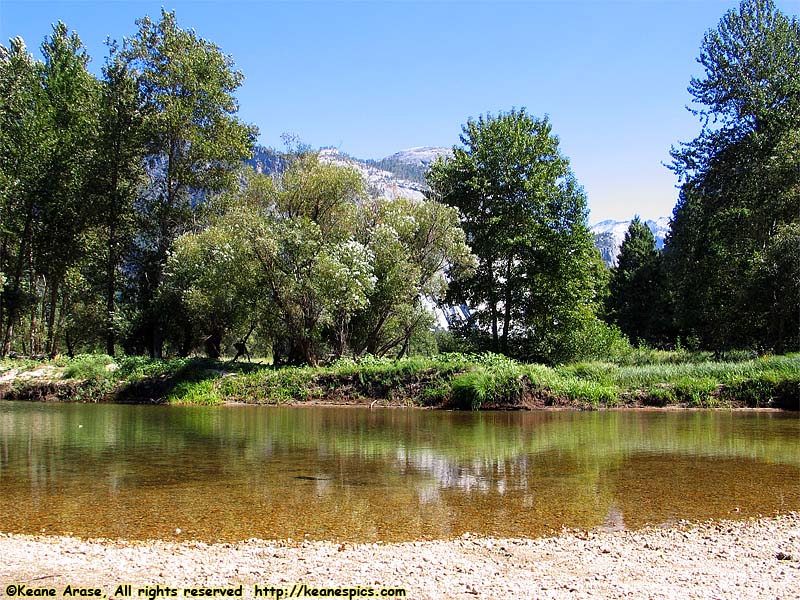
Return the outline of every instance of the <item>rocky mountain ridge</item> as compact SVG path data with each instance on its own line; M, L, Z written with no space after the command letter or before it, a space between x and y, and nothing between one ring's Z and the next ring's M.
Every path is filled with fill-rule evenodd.
M619 251L632 220L603 220L589 227L594 236L596 246L600 251L605 262L610 265L615 264ZM670 219L666 217L660 217L654 220L650 219L644 221L655 237L656 247L662 250L669 229Z

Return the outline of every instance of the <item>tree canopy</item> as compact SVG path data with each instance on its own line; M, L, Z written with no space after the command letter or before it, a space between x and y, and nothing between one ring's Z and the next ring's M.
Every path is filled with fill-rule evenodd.
M246 185L224 202L226 208L210 227L201 232L184 234L177 240L168 264L166 285L190 319L191 331L213 342L216 352L225 335L243 336L244 331L256 328L277 362L315 364L333 358L407 353L412 337L427 331L433 317L422 300L442 301L447 287L444 270L469 269L473 264L454 210L432 201L368 199L360 173L351 169L323 163L312 152L285 158L288 167L279 178L249 173Z
M689 91L700 108L696 111L704 125L698 138L673 149L673 168L683 181L666 246L670 280L675 292L676 320L682 335L717 351L746 346L782 351L800 344L800 299L790 282L796 269L778 257L800 217L800 24L779 12L771 0L744 0L738 9L731 9L704 38L699 59L706 75L691 80ZM761 277L766 268L775 274L769 281ZM767 288L753 289L755 279Z
M100 80L88 72L89 57L78 36L59 21L42 46L43 61L34 60L20 38L0 49L0 268L5 278L0 304L0 355L9 353L13 343L24 352L56 354L63 340L71 353L76 343L94 343L104 338L107 351L112 355L119 339L127 351L161 355L163 322L154 304L170 246L180 234L204 225L203 208L209 196L234 186L240 162L250 154L256 130L240 122L233 94L243 77L216 46L178 27L174 13L162 11L160 22L140 19L138 33L123 44L109 43L109 55Z
M431 166L428 177L432 197L458 209L467 240L479 262L474 274L451 287L450 301L469 304L472 318L466 329L479 337L485 334L487 348L528 359L558 360L581 352L577 340L585 329L598 324L595 316L599 295L596 274L603 266L586 224L587 213L586 198L569 167L569 161L561 153L549 120L532 117L522 109L468 120L461 136L462 147L453 147L453 158L439 160Z
M620 249L616 264L611 270L609 293L606 302L609 317L634 344L666 345L671 339L671 313L668 301L668 291L664 273L662 255L656 248L655 238L651 230L637 215L631 222Z

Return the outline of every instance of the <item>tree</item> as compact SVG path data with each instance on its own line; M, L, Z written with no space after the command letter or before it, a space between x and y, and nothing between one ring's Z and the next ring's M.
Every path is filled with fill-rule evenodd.
M361 175L355 170L321 162L315 153L305 153L283 157L284 170L275 178L253 173L244 178L243 189L220 198L216 205L217 215L212 226L202 232L183 234L172 246L160 299L175 307L174 314L186 315L194 346L202 338L208 354L219 355L224 337L235 333L240 341L257 328L260 339L270 344L275 363L316 364L345 356L406 354L413 336L428 330L434 317L422 300L442 301L447 287L446 270L452 275L471 266L472 260L454 209L432 201L367 199Z
M641 221L637 214L631 222L621 246L616 266L611 269L610 292L606 302L610 318L631 340L634 344L645 343L656 345L663 345L668 341L670 314L667 298L667 290L664 280L661 255L656 248L656 241L649 227Z
M177 306L169 313L175 316L172 327L166 329L177 336L176 345L181 355L186 355L196 346L201 345L210 358L219 358L223 351L224 338L231 332L241 333L259 318L259 307L263 294L263 280L260 275L257 263L247 240L248 219L243 211L232 211L201 232L185 234L177 239L171 248L164 276L164 283L159 291L159 306Z
M139 28L136 36L126 41L122 54L135 77L144 101L149 186L137 205L140 229L135 264L140 312L140 330L145 345L152 356L160 356L162 351L162 324L155 308L154 299L161 282L168 249L176 238L197 226L198 208L210 194L224 190L235 183L235 173L240 161L250 155L257 131L235 117L238 106L233 94L243 81L243 75L235 70L232 59L221 52L217 46L196 36L195 32L178 29L175 14L162 9L161 20L156 24L147 17L137 21Z
M523 109L467 121L461 137L462 147L454 147L452 159L440 159L431 166L428 177L432 197L458 209L467 242L479 259L473 276L451 286L451 301L468 303L479 331L488 333L488 348L528 359L561 360L576 351L575 336L587 323L594 322L599 290L592 272L600 259L586 224L586 198L559 149L549 119L535 119Z
M366 353L381 356L391 353L401 356L408 352L410 342L414 336L430 329L433 319L423 300L436 304L445 302L449 281L457 281L475 267L475 259L465 241L465 235L459 224L457 210L432 200L418 201L399 198L394 200L378 199L361 207L357 238L374 255L373 270L376 280L367 308L354 315L350 343L354 354L358 356Z
M28 285L33 268L33 231L37 196L45 171L44 166L52 141L46 115L46 104L40 80L41 66L30 54L21 38L13 38L8 47L0 47L0 268L6 275L6 282L0 302L0 357L10 352L15 327L22 312L34 303Z
M54 142L46 164L47 176L39 193L40 208L35 236L39 263L37 269L45 278L44 292L47 320L46 352L52 355L58 354L59 331L71 300L63 285L69 269L85 256L84 232L92 225L95 211L89 192L90 170L94 160L98 121L99 83L87 70L90 59L77 34L68 32L67 26L60 22L53 26L53 35L43 43L42 80Z
M667 242L666 259L676 299L675 306L677 323L684 336L697 338L702 345L720 352L738 346L785 349L791 329L775 324L768 327L753 310L760 303L752 297L753 287L746 283L759 274L767 262L780 269L790 266L767 258L775 246L775 237L800 218L800 24L777 11L772 0L743 0L738 10L730 10L715 29L704 35L699 61L705 70L705 77L691 79L689 90L700 109L694 111L703 121L703 129L696 139L673 150L673 169L683 182ZM767 282L766 297L779 298L778 282L787 281L791 273L782 271ZM800 306L790 294L778 315L798 315Z
M279 329L274 332L273 357L278 361L316 365L322 359L326 344L324 328L336 330L336 350L340 355L347 340L342 337L350 314L366 305L366 296L374 283L371 264L372 257L365 247L352 238L357 206L365 200L364 182L356 170L322 163L314 153L306 153L295 157L273 185L254 186L250 202L257 213L251 218L247 234L260 268L261 279L265 284L265 300L270 303L279 318Z
M3 99L0 109L2 124L2 177L5 181L2 205L3 238L0 242L0 266L6 270L10 280L3 297L0 321L4 321L3 355L10 351L14 326L20 321L23 311L28 311L29 352L58 353L59 333L71 301L65 283L68 271L85 256L84 236L94 213L93 203L87 200L89 167L92 163L97 122L97 80L86 71L89 58L79 38L59 21L42 45L43 62L32 61L20 39L13 40L9 50L3 49L2 72Z
M98 231L94 256L88 276L93 280L93 287L105 301L103 327L107 354L113 356L115 352L118 324L117 295L120 290L118 271L133 242L135 231L135 218L134 205L144 181L144 159L145 149L144 114L139 87L116 43L110 43L109 56L104 67L101 92L99 128L92 180L92 187L99 210L97 216Z

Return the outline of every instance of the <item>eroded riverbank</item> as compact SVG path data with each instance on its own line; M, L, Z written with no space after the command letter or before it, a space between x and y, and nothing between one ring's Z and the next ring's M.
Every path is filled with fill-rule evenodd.
M569 531L558 537L539 539L491 539L465 535L457 540L359 545L317 542L251 540L232 544L210 544L191 542L87 540L65 537L0 535L0 581L4 590L10 584L57 588L59 598L64 586L99 586L105 595L113 597L117 584L131 584L134 591L143 586L204 587L233 587L242 584L245 596L253 596L255 584L288 588L304 582L307 586L405 588L408 597L420 600L446 598L736 598L800 598L800 512L748 521L722 521L615 532Z

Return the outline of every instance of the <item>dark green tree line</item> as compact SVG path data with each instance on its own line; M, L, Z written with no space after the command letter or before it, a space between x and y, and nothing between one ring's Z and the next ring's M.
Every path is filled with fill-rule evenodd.
M632 220L619 251L616 264L612 268L606 307L609 320L619 326L635 345L644 344L659 346L669 345L673 340L671 306L669 300L662 255L656 248L656 241L649 227L640 221L638 215Z
M703 41L699 61L705 71L704 76L692 79L689 90L700 109L695 112L703 119L703 129L696 139L673 150L673 168L683 182L666 247L667 267L674 292L676 323L682 335L718 352L737 347L753 347L781 352L800 347L800 299L797 282L797 264L789 258L800 218L800 23L778 11L771 0L743 0L738 10L730 10Z

